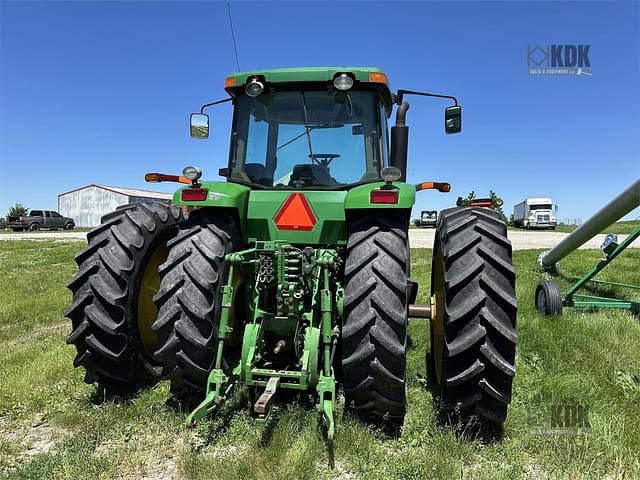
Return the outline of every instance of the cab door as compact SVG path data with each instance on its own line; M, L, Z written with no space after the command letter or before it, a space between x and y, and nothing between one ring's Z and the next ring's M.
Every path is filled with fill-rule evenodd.
M51 220L51 226L62 228L64 227L64 219L58 212L52 211L51 214L52 215Z

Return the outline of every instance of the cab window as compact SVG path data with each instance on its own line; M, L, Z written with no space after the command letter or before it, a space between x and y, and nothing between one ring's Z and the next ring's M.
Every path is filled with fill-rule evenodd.
M301 189L305 188L330 189L339 189L349 185L379 180L380 172L387 160L386 122L381 128L381 108L377 93L369 91L339 91L304 88L304 89L275 90L255 98L244 96L237 97L234 118L230 165L230 179L258 185L267 188Z

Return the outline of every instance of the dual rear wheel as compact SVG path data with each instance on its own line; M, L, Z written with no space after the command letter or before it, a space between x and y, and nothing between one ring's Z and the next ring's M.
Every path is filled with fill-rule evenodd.
M441 411L450 417L466 420L476 418L482 421L502 423L506 418L508 405L511 399L512 383L515 374L516 322L515 270L512 264L512 251L505 225L496 212L485 208L467 207L444 210L440 215L434 245L431 288L434 315L431 322L431 347L427 359L429 379Z
M104 217L102 225L88 234L88 246L75 257L80 271L69 284L74 300L66 312L74 327L67 341L78 349L74 365L85 367L87 383L98 382L117 391L130 391L162 378L170 378L175 395L201 397L215 359L222 281L228 273L224 257L242 246L236 219L224 212L192 214L186 222L177 208L156 204L142 204L121 209ZM490 210L471 208L445 210L438 221L432 275L432 294L435 301L435 318L431 323L430 376L439 404L447 411L461 411L502 422L510 399L515 357L515 273L511 264L511 249L503 223ZM344 313L341 341L341 372L347 406L366 418L382 418L401 423L406 409L406 372L409 253L407 216L401 212L387 212L383 215L365 215L350 222L344 273ZM228 369L237 351L227 347L223 367ZM243 318L245 311L233 312L232 319ZM236 300L233 305L240 308L244 302Z
M72 321L72 331L66 341L76 347L75 367L83 366L86 372L85 379L87 383L97 382L115 393L130 392L156 380L162 372L162 365L153 356L157 338L149 333L150 320L155 314L152 298L159 286L158 267L167 257L166 242L176 234L182 215L179 209L159 204L140 204L121 208L103 217L101 225L87 234L88 245L75 256L79 271L67 286L73 292L73 301L64 314Z
M115 393L132 392L161 378L170 378L175 393L202 392L213 364L218 331L220 279L226 276L225 254L234 250L239 244L239 232L231 216L219 213L214 216L193 215L185 222L179 209L158 204L141 204L122 208L102 218L102 225L88 233L88 246L75 256L79 271L67 286L73 291L73 302L64 314L72 320L72 332L66 340L78 350L73 366L84 366L86 383L97 382Z

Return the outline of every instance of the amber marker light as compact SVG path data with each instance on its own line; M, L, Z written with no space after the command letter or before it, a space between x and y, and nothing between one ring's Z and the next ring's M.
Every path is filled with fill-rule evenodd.
M383 83L388 85L387 75L381 72L370 72L369 76L369 80L370 82L379 83Z
M416 191L426 190L429 189L433 189L437 190L441 192L450 192L451 188L451 184L444 182L422 182L415 186Z
M146 182L150 183L171 182L181 183L188 184L192 184L192 181L187 178L183 176L172 175L157 173L147 173L144 178Z

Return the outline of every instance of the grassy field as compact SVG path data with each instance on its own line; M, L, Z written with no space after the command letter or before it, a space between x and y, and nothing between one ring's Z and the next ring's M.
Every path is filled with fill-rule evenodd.
M344 415L339 405L334 469L328 468L328 453L320 435L318 416L305 402L277 405L273 421L266 425L255 424L245 409L246 393L239 392L220 417L206 420L193 430L183 426L184 413L170 401L166 381L124 402L106 398L96 387L82 384L83 372L72 368L73 349L63 343L69 327L61 313L71 298L64 285L74 272L73 255L83 244L46 242L0 242L0 379L0 475L13 479L53 479L110 478L266 479L329 478L341 479L505 478L640 478L640 325L637 318L626 312L603 311L597 312L567 311L563 317L552 319L541 316L533 309L533 292L541 275L535 267L538 251L518 251L514 256L518 274L519 342L514 395L503 436L496 440L453 431L437 421L429 392L424 388L424 361L428 340L428 323L422 319L410 321L411 350L408 358L409 410L400 435L390 436ZM535 426L551 427L542 420L555 404L585 404L592 432L588 435L536 435L530 430ZM602 278L628 283L640 283L640 250L628 250ZM421 283L420 301L425 302L429 286L430 250L414 250L412 260L414 275ZM597 251L581 251L561 263L563 273L577 275L599 259ZM632 296L634 292L615 290L606 294Z

